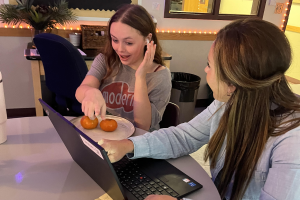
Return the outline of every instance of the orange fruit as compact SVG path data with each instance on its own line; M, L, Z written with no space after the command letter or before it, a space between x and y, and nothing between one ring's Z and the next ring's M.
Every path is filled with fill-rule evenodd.
M101 129L107 132L111 132L115 130L116 130L117 126L118 126L117 122L113 119L104 119L106 120L102 120L100 123L100 125Z
M98 121L97 117L93 120L91 120L88 116L84 116L82 117L80 122L83 128L88 129L93 129L97 127L98 125Z

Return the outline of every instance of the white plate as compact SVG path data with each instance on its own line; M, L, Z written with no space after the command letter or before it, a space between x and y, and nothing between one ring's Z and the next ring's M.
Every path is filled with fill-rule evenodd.
M120 140L125 139L129 137L134 133L135 129L135 128L131 122L126 119L119 117L111 115L107 115L106 118L109 119L113 119L117 121L118 126L116 130L112 132L108 132L104 131L101 129L99 124L102 120L100 116L96 118L98 118L98 126L94 129L85 129L81 126L80 121L82 117L78 117L71 120L69 121L71 122L79 129L96 142L97 142L102 139L116 140Z

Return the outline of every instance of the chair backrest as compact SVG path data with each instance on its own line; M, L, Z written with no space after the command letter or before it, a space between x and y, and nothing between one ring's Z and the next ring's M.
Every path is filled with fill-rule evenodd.
M71 109L76 112L82 113L80 103L76 100L75 95L76 90L79 86L85 77L88 71L87 66L84 60L76 47L73 46L69 41L64 38L54 34L45 33L39 34L34 38L34 42L40 54L44 67L45 72L46 84L50 91L54 92L56 95L56 102L61 106L68 106L67 110Z
M160 128L167 128L171 126L177 126L179 123L179 110L180 110L179 106L174 103L171 102L170 101L166 107L165 111L163 115L162 120L160 123Z

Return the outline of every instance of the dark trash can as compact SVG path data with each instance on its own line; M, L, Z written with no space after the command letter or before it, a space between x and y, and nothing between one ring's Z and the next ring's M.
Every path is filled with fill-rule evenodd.
M173 72L171 73L172 79L172 86L170 102L172 102L178 105L180 109L180 113L179 120L180 123L187 122L193 118L197 97L198 91L200 84L201 79L199 76L192 74L180 72Z

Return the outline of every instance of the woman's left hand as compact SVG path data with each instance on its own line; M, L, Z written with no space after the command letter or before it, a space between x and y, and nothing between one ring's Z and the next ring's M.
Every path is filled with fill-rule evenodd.
M140 77L145 78L147 73L147 72L152 70L154 57L156 49L156 44L152 41L148 44L147 45L147 51L145 53L144 58L142 62L138 68L135 74L136 77Z
M164 195L151 195L147 196L144 200L175 200L177 199L170 196Z

